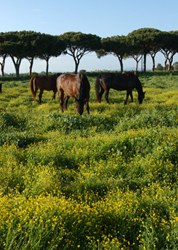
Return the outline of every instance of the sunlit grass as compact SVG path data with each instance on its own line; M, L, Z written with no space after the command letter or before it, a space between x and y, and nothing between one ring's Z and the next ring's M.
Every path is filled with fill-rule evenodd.
M101 103L96 102L94 86L95 79L90 77L91 88L90 109L90 116L85 111L81 117L76 113L74 99L70 99L68 111L61 113L58 97L52 101L52 93L43 91L42 104L32 100L28 81L15 81L3 83L3 92L0 96L0 236L0 249L10 249L13 243L13 249L136 249L147 249L149 241L149 249L177 249L178 209L177 197L178 133L178 76L171 74L163 75L141 74L140 78L144 85L146 96L141 106L137 101L137 92L134 90L134 103L129 102L128 105L124 105L126 91L117 91L111 90L109 96L110 104L106 103L104 96Z

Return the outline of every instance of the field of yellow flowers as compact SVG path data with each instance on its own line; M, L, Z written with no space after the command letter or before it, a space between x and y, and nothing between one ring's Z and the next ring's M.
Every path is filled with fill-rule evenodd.
M96 102L94 88L95 76L89 75L91 87L90 108L91 114L87 115L86 110L82 116L76 115L74 100L69 100L69 109L61 114L58 98L51 102L52 92L44 92L41 105L36 102L32 101L29 85L29 79L16 80L8 78L2 84L3 91L0 95L0 250L45 250L70 250L74 249L103 250L177 250L178 242L178 73L142 73L140 77L146 96L142 105L137 103L137 94L134 90L134 102L124 106L125 92L111 90L109 98L111 103L107 104L104 99L100 104Z

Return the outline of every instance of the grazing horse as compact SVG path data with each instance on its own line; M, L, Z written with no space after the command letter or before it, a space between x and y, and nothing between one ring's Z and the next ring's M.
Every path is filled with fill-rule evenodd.
M84 110L84 104L86 104L86 108L89 115L89 106L90 88L90 84L86 75L81 73L77 74L67 73L60 75L57 79L56 83L58 94L59 94L60 104L62 112L67 108L68 101L70 97L74 97L75 99L77 113L78 112L81 116Z
M30 81L30 87L33 99L35 100L38 89L40 89L39 98L39 103L41 103L42 99L42 95L44 90L51 91L53 91L53 94L52 99L55 99L56 94L57 90L56 85L56 81L57 77L61 74L55 74L57 75L45 76L33 76Z
M119 90L126 90L126 98L124 104L127 104L127 102L130 95L131 98L132 103L133 101L132 89L136 89L138 93L138 101L140 105L142 103L145 96L145 92L143 92L142 86L140 80L139 80L137 75L133 73L116 74L110 73L105 73L107 74L102 74L98 76L95 83L95 87L96 97L98 102L101 102L101 99L104 92L105 94L105 98L108 103L109 103L108 97L109 95L109 91L110 89Z

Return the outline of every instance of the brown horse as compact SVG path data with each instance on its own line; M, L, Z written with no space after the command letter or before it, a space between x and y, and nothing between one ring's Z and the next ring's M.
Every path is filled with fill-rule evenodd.
M78 112L81 116L84 110L84 104L86 104L86 108L89 115L89 106L90 88L90 84L86 75L81 73L79 74L66 73L61 75L57 78L56 84L58 93L59 94L60 104L62 112L67 108L68 101L70 97L74 97L75 99L77 113Z
M142 103L145 96L145 92L143 92L142 86L140 80L139 80L137 75L133 73L116 74L112 73L105 73L107 74L102 74L98 76L95 83L95 87L96 97L99 103L101 100L103 93L105 93L105 98L108 103L109 103L109 99L108 98L110 89L119 90L126 90L126 98L124 104L127 104L129 96L131 97L131 101L133 102L133 98L132 91L134 89L136 89L138 93L138 101L140 105Z
M57 90L56 85L56 81L57 77L61 74L55 74L57 75L45 76L33 76L30 81L30 87L33 99L35 100L38 89L40 89L39 98L39 103L41 103L42 99L42 95L44 90L51 91L53 91L53 94L52 99L55 99L56 94Z

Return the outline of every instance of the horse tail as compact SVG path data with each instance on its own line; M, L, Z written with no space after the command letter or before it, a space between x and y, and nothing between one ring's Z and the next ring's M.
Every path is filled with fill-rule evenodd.
M101 98L100 93L101 88L100 81L101 75L99 75L96 79L95 84L95 88L96 98L98 102L101 102Z
M35 88L34 90L35 84L35 76L33 76L30 80L30 88L32 95L34 101L36 97Z

